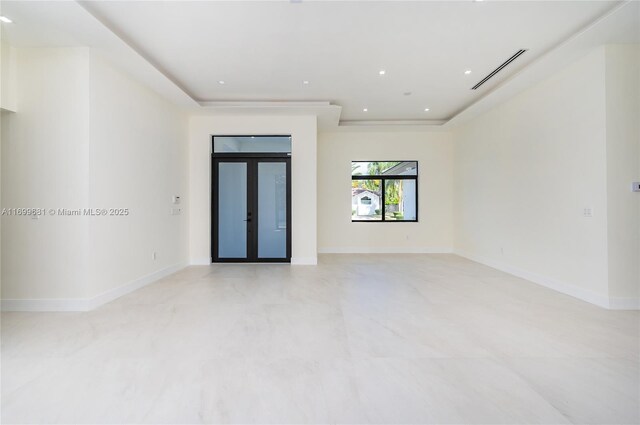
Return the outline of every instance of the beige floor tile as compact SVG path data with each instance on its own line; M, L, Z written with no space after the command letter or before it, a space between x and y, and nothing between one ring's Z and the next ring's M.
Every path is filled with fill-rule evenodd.
M640 423L640 312L605 310L454 255L322 255L318 266L258 265L228 264L190 267L88 313L2 313L1 403L3 423L479 423L506 424L533 423Z

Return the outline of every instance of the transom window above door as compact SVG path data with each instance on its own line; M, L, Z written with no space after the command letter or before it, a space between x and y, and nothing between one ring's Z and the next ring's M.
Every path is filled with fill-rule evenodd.
M252 136L215 136L213 139L213 153L291 153L292 137L288 135L254 135Z
M418 161L352 161L352 222L418 222Z

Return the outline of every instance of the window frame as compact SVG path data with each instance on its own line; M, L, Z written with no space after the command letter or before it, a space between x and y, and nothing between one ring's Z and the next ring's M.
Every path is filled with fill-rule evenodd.
M364 162L415 162L416 166L416 171L415 175L352 175L352 182L355 180L381 180L381 220L358 220L351 217L351 223L415 223L419 221L419 199L418 195L419 191L419 161L415 160L352 160L350 164ZM415 180L415 194L416 210L415 219L411 220L386 220L386 189L386 180Z

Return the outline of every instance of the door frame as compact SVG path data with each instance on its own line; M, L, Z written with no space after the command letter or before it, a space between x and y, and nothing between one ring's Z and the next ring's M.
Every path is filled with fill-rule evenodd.
M292 250L291 219L291 153L211 153L211 259L212 263L290 263ZM247 209L254 207L256 211L252 211L251 231L247 230L247 258L219 258L217 253L218 239L218 192L217 188L218 176L217 162L243 162L247 164ZM258 188L257 171L259 162L281 162L286 163L286 258L258 258L258 213L257 209L258 201Z

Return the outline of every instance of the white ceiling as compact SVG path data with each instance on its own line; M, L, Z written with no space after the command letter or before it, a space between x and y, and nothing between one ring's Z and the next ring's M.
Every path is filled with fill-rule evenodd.
M151 64L172 83L202 105L240 105L244 102L291 105L304 101L328 102L342 107L340 119L344 123L397 121L408 122L430 120L435 123L446 122L493 91L512 77L617 6L621 2L603 1L451 1L443 2L395 1L377 2L305 1L301 2L275 1L199 1L83 2L81 6L98 20L74 24L69 3L2 2L2 13L16 13L23 21L17 20L8 30L12 43L20 45L59 45L86 44L85 32L92 31L91 25L104 26ZM521 48L529 50L477 91L469 90L472 86ZM65 23L55 21L56 16L65 16Z

